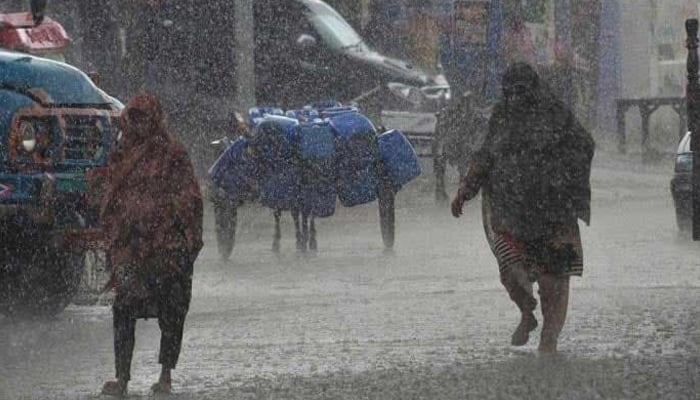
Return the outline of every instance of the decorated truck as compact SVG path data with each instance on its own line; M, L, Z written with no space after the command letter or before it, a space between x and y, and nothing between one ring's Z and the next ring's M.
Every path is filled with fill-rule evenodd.
M41 10L34 10L33 14L0 16L3 23L0 36L2 46L11 50L0 49L0 314L53 314L61 311L77 292L90 248L97 243L96 213L89 207L85 172L104 165L117 137L121 103L98 88L89 77L79 70L61 62L39 57L31 53L56 55L66 39L61 31L47 19L42 22Z

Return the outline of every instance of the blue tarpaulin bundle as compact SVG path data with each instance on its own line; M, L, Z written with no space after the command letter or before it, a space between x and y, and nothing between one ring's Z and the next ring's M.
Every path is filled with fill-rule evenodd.
M372 122L353 107L344 107L335 102L318 103L318 108L308 107L302 110L290 110L285 113L274 107L250 109L249 115L253 131L253 139L239 138L226 150L209 171L212 182L234 200L241 200L252 190L250 182L254 181L259 189L261 201L266 207L285 210L296 208L315 217L329 217L335 213L337 197L346 208L376 201L382 172L397 191L420 174L420 166L415 151L406 137L398 131L389 131L379 136Z
M420 163L413 147L405 136L400 132L395 130L391 130L379 136L377 140L381 159L386 173L394 186L397 190L418 177L421 173Z
M335 185L336 179L334 164L336 154L335 145L335 136L328 121L319 121L303 123L299 126L298 137L299 158L301 163L300 204L303 212L318 217L329 217L335 213L336 198L337 194Z
M242 202L253 189L249 183L256 178L257 174L255 162L250 156L248 140L242 137L238 139L226 150L221 155L208 171L209 176L214 185L222 190L233 202Z
M276 115L280 116L284 115L284 110L278 107L272 106L262 106L249 109L248 116L248 122L250 127L252 128L258 125L267 116L272 115Z
M299 122L291 118L276 116L268 116L255 128L254 137L251 141L251 146L260 166L259 180L261 200L263 205L274 209L289 210L297 204L298 188L301 176L301 171L296 155L296 145Z
M335 165L337 177L337 186L339 199L344 206L351 207L371 202L377 199L377 188L379 183L378 168L379 157L376 142L377 133L373 124L364 116L356 112L345 112L329 118L330 122L336 135L336 149L337 155Z

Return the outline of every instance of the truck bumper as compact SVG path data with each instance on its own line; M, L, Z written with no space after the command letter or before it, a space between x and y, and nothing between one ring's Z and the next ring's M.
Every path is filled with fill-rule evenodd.
M102 247L102 241L97 224L96 212L88 207L85 190L86 186L84 174L38 174L29 176L25 175L12 182L5 176L0 176L5 186L16 189L0 200L0 224L7 235L34 233L49 244L64 250L84 250Z

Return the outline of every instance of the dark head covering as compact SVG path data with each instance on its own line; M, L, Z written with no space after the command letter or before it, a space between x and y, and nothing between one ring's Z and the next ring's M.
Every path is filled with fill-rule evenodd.
M504 101L507 107L515 109L531 108L536 106L539 98L540 84L539 76L533 67L526 63L520 62L516 62L509 67L503 75L502 86Z
M507 70L504 72L503 79L503 86L524 85L532 89L537 89L539 86L539 76L533 67L527 63L523 62L516 62L509 66Z
M164 112L163 107L158 97L151 93L142 93L133 97L127 104L126 108L122 111L121 120L122 129L126 135L129 142L138 143L143 141L151 137L167 137L164 119Z
M577 217L588 223L590 219L590 168L594 150L593 139L567 107L553 96L532 67L525 63L514 63L507 70L503 78L504 100L495 105L489 123L489 130L483 146L477 153L464 181L463 190L467 199L474 197L483 185L492 211L494 230L500 232L508 232L519 240L528 240L545 235L552 226L575 226Z

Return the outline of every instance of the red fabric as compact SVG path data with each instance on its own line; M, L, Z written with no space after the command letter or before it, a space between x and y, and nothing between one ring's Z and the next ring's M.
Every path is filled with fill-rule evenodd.
M181 258L184 254L195 256L202 246L202 226L203 204L201 192L190 159L184 146L169 136L163 127L163 112L157 97L145 93L131 100L122 114L122 124L123 134L118 151L113 155L105 170L94 172L89 181L100 186L99 207L100 215L108 246L108 256L113 269L112 285L118 269L130 264L143 268L161 268L167 273L179 272L182 264ZM135 121L132 115L138 116L141 120Z

